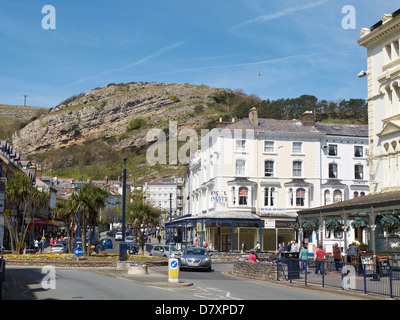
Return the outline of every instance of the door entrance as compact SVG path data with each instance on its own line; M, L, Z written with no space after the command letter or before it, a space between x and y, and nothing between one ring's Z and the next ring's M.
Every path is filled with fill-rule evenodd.
M222 252L227 252L231 250L231 235L222 235Z

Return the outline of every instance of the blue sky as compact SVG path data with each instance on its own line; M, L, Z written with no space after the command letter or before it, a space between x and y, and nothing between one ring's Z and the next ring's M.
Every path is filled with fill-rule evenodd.
M152 82L202 84L220 88L241 89L248 94L254 94L263 99L272 99L295 97L305 94L315 95L319 99L333 100L355 98L367 98L366 78L359 79L356 75L366 67L366 49L357 45L361 28L373 26L384 13L391 13L400 8L400 1L388 0L185 0L117 0L113 1L93 0L78 1L74 0L26 0L10 1L0 0L0 103L22 105L26 93L28 105L47 107L53 107L70 96L112 83L145 81ZM42 7L51 4L56 10L56 29L42 29ZM343 29L341 20L347 15L341 12L345 5L355 6L356 29Z

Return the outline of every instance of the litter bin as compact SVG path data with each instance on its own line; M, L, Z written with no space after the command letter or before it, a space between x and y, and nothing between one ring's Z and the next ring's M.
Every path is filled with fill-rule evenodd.
M299 279L300 277L300 268L299 253L297 252L282 252L282 262L288 265L288 279Z

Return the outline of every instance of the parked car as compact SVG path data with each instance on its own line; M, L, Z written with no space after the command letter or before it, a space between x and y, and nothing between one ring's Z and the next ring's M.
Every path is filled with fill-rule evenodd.
M50 252L53 253L66 253L66 250L64 245L62 244L54 244L51 248Z
M110 231L107 231L106 236L111 237L115 237L116 233L116 232L112 230L108 230Z
M117 232L115 235L115 240L120 240L121 242L122 238L122 232Z
M101 248L104 249L108 248L113 249L113 244L111 239L102 239L101 244Z
M169 246L167 245L157 245L153 247L150 253L150 256L154 256L169 257ZM175 247L173 246L171 246L171 258L177 257L178 258L181 256L182 252Z
M57 244L61 244L64 245L65 249L65 252L68 253L68 245L66 241L65 240L61 240L57 242Z
M212 263L211 259L211 255L206 248L196 247L188 247L184 252L180 259L180 270L189 269L201 269L211 271Z
M135 243L135 237L133 236L126 236L125 238L125 242L128 243Z
M127 248L127 249L128 254L133 254L133 255L138 253L139 251L139 249L137 245L133 243L128 243Z

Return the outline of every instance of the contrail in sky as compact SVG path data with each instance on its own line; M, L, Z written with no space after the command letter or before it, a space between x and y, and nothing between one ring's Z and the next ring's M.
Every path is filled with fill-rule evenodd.
M141 64L147 62L147 61L159 56L163 55L165 53L178 47L184 43L184 41L180 41L165 47L163 47L147 56L132 63L121 67L106 71L100 73L94 76L83 78L67 85L65 86L67 87L75 85L91 80L95 79L100 76L108 74L125 70Z
M289 7L281 11L259 16L253 19L248 20L231 27L232 30L235 29L254 23L267 21L281 17L289 14L295 12L312 8L319 6L328 2L328 0L318 0L320 1L310 3L303 6L297 6Z

